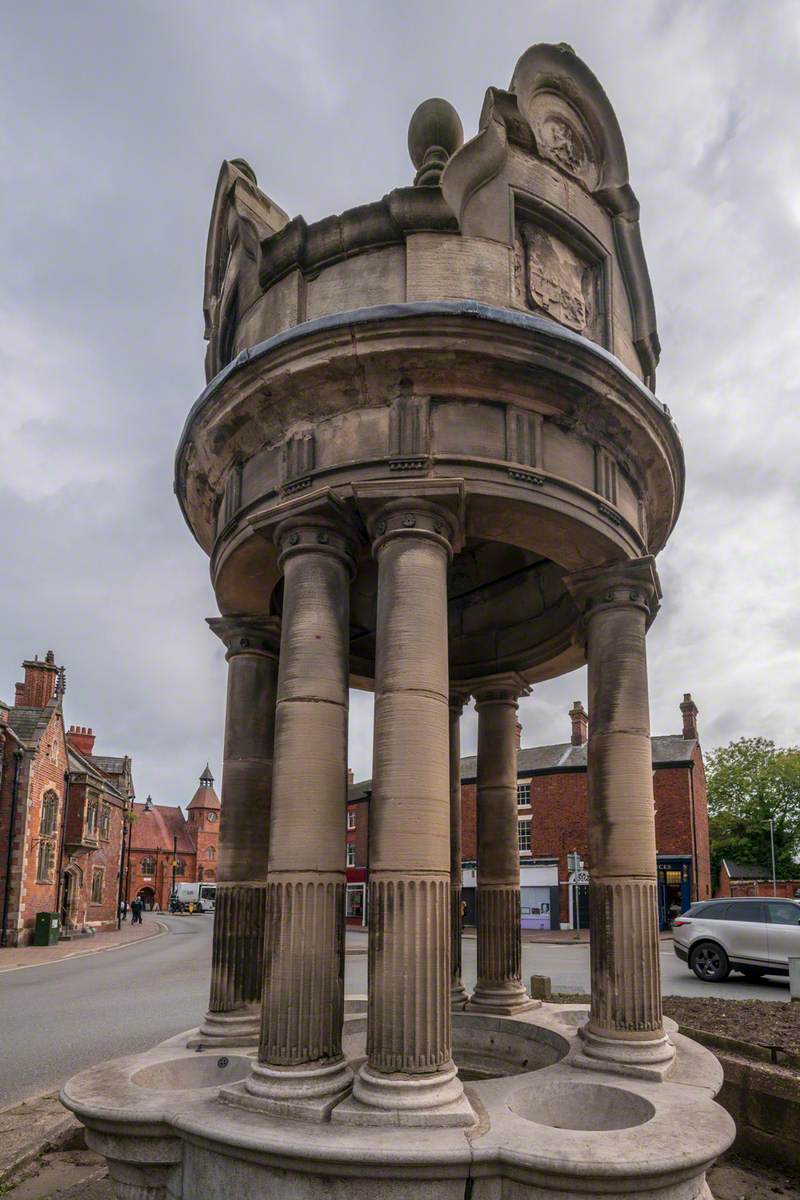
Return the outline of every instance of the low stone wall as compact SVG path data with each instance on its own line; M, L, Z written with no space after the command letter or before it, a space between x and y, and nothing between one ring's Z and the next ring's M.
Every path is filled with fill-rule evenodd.
M754 1045L681 1025L681 1032L712 1050L720 1061L724 1072L724 1085L716 1099L734 1119L738 1130L734 1149L739 1153L800 1170L800 1057L779 1050Z

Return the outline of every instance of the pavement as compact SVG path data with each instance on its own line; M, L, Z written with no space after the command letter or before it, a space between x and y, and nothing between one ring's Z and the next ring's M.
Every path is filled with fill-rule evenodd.
M0 976L0 1006L3 1050L0 1059L0 1108L35 1095L57 1090L73 1073L100 1061L140 1051L199 1023L207 1009L213 920L210 915L176 916L161 913L157 921L168 931L162 936L139 939L103 953L92 952L1 971ZM662 985L666 994L788 1000L788 979L770 978L751 984L735 974L722 984L701 983L674 954L669 938L661 942ZM526 942L522 954L524 979L533 974L550 976L554 992L589 993L589 947L587 942ZM345 983L347 994L364 994L367 989L367 931L348 929ZM465 936L463 943L463 976L467 989L475 985L477 940ZM23 964L29 963L27 950L13 952Z
M6 951L0 973L3 1053L0 1062L0 1105L14 1106L0 1112L0 1194L19 1200L79 1200L110 1200L112 1194L102 1161L71 1141L76 1132L53 1094L73 1073L102 1060L141 1051L199 1022L207 1007L213 922L209 915L179 916L160 914L132 937L130 925L118 935L98 935L91 948L66 944L34 951L43 958L31 962L32 949ZM549 975L555 992L589 992L589 942L529 931L523 946L523 974ZM660 943L663 991L669 994L788 1000L788 981L775 978L751 984L736 976L721 984L701 984L675 956L668 936ZM710 1186L717 1200L800 1197L785 1180L727 1158L713 1173ZM348 929L345 985L348 995L366 993L368 931ZM467 933L463 942L463 977L468 989L475 984L477 941ZM11 1182L7 1168L13 1158L26 1164Z
M0 973L21 967L37 966L124 946L164 932L166 927L155 918L144 916L141 924L131 925L130 921L124 922L119 930L97 933L92 936L59 942L52 946L0 947Z

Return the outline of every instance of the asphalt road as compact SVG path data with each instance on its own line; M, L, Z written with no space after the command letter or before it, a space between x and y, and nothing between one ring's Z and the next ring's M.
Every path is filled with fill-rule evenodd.
M97 1062L145 1049L200 1022L207 1007L212 921L208 916L176 918L160 915L169 932L122 948L0 973L0 1108L59 1087L74 1073ZM702 984L674 955L670 942L663 942L661 954L664 993L788 1000L788 981L776 979L750 985L736 975L720 985ZM555 991L589 991L589 958L587 945L524 944L523 967L525 978L533 973L550 975ZM367 965L365 933L348 934L348 946L357 952L347 954L345 981L348 994L365 994ZM465 984L469 989L475 982L476 939L464 938L463 951Z

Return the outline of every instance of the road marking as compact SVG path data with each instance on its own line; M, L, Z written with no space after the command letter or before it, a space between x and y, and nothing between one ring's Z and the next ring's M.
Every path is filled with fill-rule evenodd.
M54 965L74 958L128 948L158 937L169 932L169 927L159 920L154 923L159 926L159 931L130 941L121 943L117 945L88 950L78 951L64 955L52 960L36 963L21 963L12 967L0 968L0 974L26 969L30 969L50 965Z

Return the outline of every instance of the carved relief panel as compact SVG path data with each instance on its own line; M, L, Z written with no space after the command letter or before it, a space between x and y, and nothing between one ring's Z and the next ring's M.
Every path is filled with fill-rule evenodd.
M601 267L563 237L528 220L522 220L517 227L515 250L515 280L518 302L595 341L604 342L604 325L601 310Z

